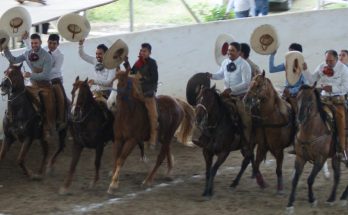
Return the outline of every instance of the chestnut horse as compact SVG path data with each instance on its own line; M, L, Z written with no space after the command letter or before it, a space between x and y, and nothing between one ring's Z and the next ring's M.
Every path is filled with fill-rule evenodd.
M284 149L292 144L295 133L295 126L294 115L290 105L285 100L281 99L274 87L269 79L265 77L265 73L263 70L263 73L254 77L252 80L248 91L244 98L244 102L247 109L251 112L253 120L253 125L255 132L254 138L257 145L257 152L255 162L255 167L254 172L258 183L263 189L266 185L259 169L260 164L266 157L267 152L270 151L276 159L277 189L278 193L282 193L283 191L282 167L284 155Z
M88 148L95 149L96 153L95 158L95 174L94 178L90 184L90 187L94 187L99 179L99 170L104 147L106 143L113 140L113 115L107 108L106 104L104 104L95 100L88 84L88 78L84 81L80 81L78 76L73 85L72 93L71 124L70 131L72 135L73 139L72 158L68 175L64 182L64 186L60 188L59 194L66 194L69 187L70 187L75 170L81 154L84 148Z
M9 148L16 140L22 143L22 147L18 158L18 162L25 174L32 178L40 178L44 172L45 168L48 170L52 167L58 155L65 148L65 138L67 134L67 127L63 128L58 131L59 141L59 146L57 150L48 161L48 147L47 140L44 139L42 126L43 120L44 108L29 92L25 87L24 80L21 70L22 63L20 66L12 65L4 72L5 76L1 83L1 87L2 95L8 95L7 108L3 121L4 135L0 156L0 160L4 158ZM27 168L25 164L25 158L34 139L39 139L43 150L43 158L37 175L32 173L32 171Z
M331 194L328 199L327 202L331 204L336 200L336 192L340 177L340 158L336 156L336 147L334 138L337 138L337 134L330 131L326 124L327 116L323 109L323 105L320 100L320 92L315 88L316 82L313 87L307 86L302 86L297 96L298 113L297 114L298 130L296 134L295 143L296 156L295 165L295 174L292 183L292 188L287 207L287 212L292 213L294 209L293 204L295 200L295 193L298 182L307 161L313 163L313 167L307 181L308 185L308 191L309 203L316 206L316 201L314 196L312 187L315 179L318 173L322 168L327 159L330 157L332 158L332 166L334 173L334 185L332 188ZM341 200L347 200L348 192L348 186L345 192L341 195Z
M126 159L136 145L149 139L150 133L149 120L145 106L139 98L139 94L137 91L139 84L137 79L128 76L128 72L118 71L115 78L118 80L117 89L117 97L115 118L114 127L114 150L115 162L112 180L108 190L108 194L114 194L118 187L120 171ZM193 121L192 109L188 104L168 96L162 95L156 97L158 108L158 141L161 147L158 154L156 163L154 167L149 173L143 182L144 185L152 185L155 173L166 157L168 164L167 174L170 174L173 164L170 145L173 137L179 126L182 139L186 139L192 129Z
M196 126L202 132L196 132L198 133L197 137L193 137L193 143L203 148L203 153L206 165L206 180L205 189L202 196L210 198L213 194L213 187L214 179L218 169L227 158L231 151L241 150L244 157L240 171L231 185L232 189L237 186L243 173L250 162L254 163L253 158L253 148L247 140L244 134L242 121L237 111L237 104L235 104L232 118L230 111L217 91L214 86L211 88L202 88L197 100L196 113ZM214 155L218 156L213 166Z

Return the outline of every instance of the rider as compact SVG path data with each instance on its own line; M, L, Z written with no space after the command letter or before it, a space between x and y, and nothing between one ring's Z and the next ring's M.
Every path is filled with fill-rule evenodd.
M95 79L89 79L88 82L91 87L92 85L96 86L96 90L94 91L94 95L96 99L105 103L111 92L110 87L112 87L112 83L114 78L115 78L115 70L110 70L105 68L103 64L104 55L108 49L104 44L99 44L96 49L96 55L95 57L88 55L84 52L84 39L79 41L79 54L82 59L87 62L93 65L94 65L95 73Z
M52 57L48 52L41 48L42 41L40 35L36 34L32 34L30 37L31 41L31 49L27 50L22 54L17 57L14 57L9 50L8 47L5 48L4 53L9 62L13 64L20 63L26 61L32 72L25 72L24 75L25 78L30 78L32 85L27 87L28 91L32 93L40 101L40 95L42 95L45 111L44 134L46 138L50 137L52 132L55 127L55 118L54 95L52 90L51 79L51 74L52 66L53 62Z
M348 67L348 50L341 50L340 54L339 55L339 60Z
M241 46L238 42L233 42L229 44L228 51L228 58L223 61L219 70L215 74L208 73L208 77L215 80L219 80L224 79L224 87L225 89L222 95L226 103L230 104L229 100L230 96L228 95L238 96L236 97L242 98L247 91L250 84L252 75L251 68L248 62L240 56ZM249 115L245 111L241 100L239 98L237 104L237 109L238 113L241 118L244 128L244 135L247 140L249 140L251 133L251 119ZM230 110L232 120L234 118L232 108L233 110L233 103L231 105L227 105L232 109Z
M246 43L240 43L241 47L240 56L249 63L249 64L251 68L252 74L252 78L257 75L262 73L261 72L261 71L258 65L257 65L252 61L251 61L249 57L250 53L250 46Z
M326 62L319 65L316 69L312 74L307 71L303 71L303 73L310 82L320 81L322 87L321 98L324 103L330 101L335 108L335 118L338 135L339 139L340 147L340 152L343 159L347 164L348 162L346 140L345 127L345 119L346 115L345 113L344 96L348 91L348 68L342 63L338 60L338 53L334 50L329 50L325 52L325 58Z
M158 117L157 106L155 96L157 91L158 79L158 69L156 61L150 57L152 49L151 45L148 43L143 43L140 50L138 59L135 63L131 69L131 74L136 75L140 75L140 83L143 96L143 100L147 109L150 122L151 130L149 143L152 148L156 145L157 137ZM128 71L130 66L126 59L125 66Z

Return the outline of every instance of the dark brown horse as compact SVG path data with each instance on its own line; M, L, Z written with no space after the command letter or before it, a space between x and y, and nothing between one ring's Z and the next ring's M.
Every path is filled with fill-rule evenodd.
M202 195L209 198L213 195L213 188L214 178L219 168L227 158L231 151L241 150L244 157L242 164L241 169L236 178L231 185L233 188L237 186L243 173L250 162L253 162L253 156L252 147L246 139L243 132L243 125L240 117L237 111L237 107L235 104L235 110L232 118L230 112L220 96L214 86L211 88L203 88L200 93L197 101L196 112L196 123L197 129L201 131L197 137L193 137L193 142L197 145L203 148L203 153L206 165L206 180L205 189ZM213 166L213 159L216 154L217 158Z
M60 188L60 194L65 194L70 186L72 181L73 176L82 151L85 148L91 148L96 150L95 163L95 175L90 185L93 188L99 179L99 170L104 147L106 143L113 140L113 115L107 108L105 103L95 100L88 84L88 78L84 81L80 81L78 76L73 84L72 95L71 122L70 121L71 126L70 131L74 141L72 151L72 159L69 170L68 177L65 179L63 187Z
M4 158L10 146L16 141L22 142L22 147L17 161L24 171L24 173L30 177L38 178L44 173L44 168L51 168L60 152L64 149L65 143L65 139L67 132L67 128L64 128L58 131L59 139L59 147L48 162L48 144L43 135L43 126L42 128L44 108L29 92L24 85L24 79L21 70L21 66L10 65L8 69L4 72L5 76L1 83L1 87L2 95L8 95L7 108L3 121L4 135L0 156L0 160ZM43 150L43 158L37 175L32 173L32 171L27 168L25 164L25 158L34 139L39 139Z
M327 119L327 115L323 109L323 105L320 100L320 95L319 90L315 89L315 83L314 86L302 86L297 96L298 110L297 116L298 128L295 140L296 157L295 164L295 174L292 183L292 188L287 207L288 213L292 213L294 209L293 204L295 200L295 196L296 188L304 167L307 161L313 163L313 167L307 181L308 185L308 191L309 203L316 206L316 201L314 196L312 187L315 179L318 173L322 168L326 160L330 157L332 158L332 166L334 173L334 185L332 188L331 194L326 202L333 203L336 199L336 192L340 177L340 159L336 155L335 138L337 138L337 134L332 133L325 122ZM341 196L341 200L347 200L348 193L347 189Z
M290 105L285 100L281 99L274 87L269 79L265 77L265 71L262 74L255 76L251 82L249 89L244 98L245 105L252 115L253 119L253 128L255 132L254 139L257 145L257 153L255 163L255 175L258 183L263 189L266 185L263 178L259 170L260 163L266 158L267 153L269 150L276 159L277 168L276 166L277 182L277 192L282 194L283 190L282 167L284 155L284 149L289 146L290 146L293 141L295 132L295 127L294 116Z
M118 71L116 77L118 81L117 88L117 96L115 120L114 126L115 136L114 148L115 158L114 172L111 183L108 190L109 195L114 193L118 187L120 171L126 159L136 145L149 139L150 132L149 121L146 108L141 100L139 100L139 95L136 90L138 85L137 79L128 77L128 72ZM168 164L167 174L170 174L173 167L173 164L170 145L176 130L177 130L180 125L180 133L184 135L179 135L185 140L189 134L192 128L193 120L193 115L191 115L192 108L186 103L181 102L171 97L162 95L156 97L159 115L158 120L159 124L158 129L158 141L161 145L155 166L149 173L143 183L145 185L151 185L153 182L155 173L165 158L167 158Z

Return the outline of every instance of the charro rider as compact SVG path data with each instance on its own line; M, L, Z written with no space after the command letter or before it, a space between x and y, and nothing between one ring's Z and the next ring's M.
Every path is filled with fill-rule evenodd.
M88 81L89 85L97 87L94 93L95 98L100 101L106 102L106 100L109 96L111 91L110 88L112 85L113 80L115 76L116 71L114 69L110 70L105 68L103 64L104 55L105 53L108 49L104 44L99 44L96 49L96 56L94 57L89 55L85 53L83 43L84 45L84 39L79 41L79 54L82 59L87 62L93 65L94 65L95 73L95 78Z
M53 64L52 56L48 52L41 48L42 43L41 38L38 34L33 34L30 36L31 42L31 49L26 51L22 54L17 57L12 56L11 52L9 51L8 47L5 48L4 53L9 62L13 64L20 63L26 61L30 68L32 72L25 72L23 77L29 78L33 86L28 86L27 89L30 92L39 100L40 99L39 94L42 95L44 105L45 109L44 132L45 137L50 137L55 127L55 118L54 95L52 90L51 79L52 62Z
M348 90L348 68L342 63L338 59L338 53L334 50L328 50L325 54L325 62L319 65L313 73L307 71L303 71L303 73L307 79L311 82L320 81L322 89L321 94L321 98L324 103L328 103L333 105L335 110L335 118L336 124L339 140L339 151L342 157L346 164L348 163L346 140L345 127L345 119L346 115L345 113L344 96Z
M157 106L155 96L157 91L158 79L158 69L156 61L150 57L152 49L151 45L148 43L143 43L140 50L138 59L135 63L131 69L131 74L140 75L140 83L143 96L143 100L145 104L146 108L148 112L148 118L149 116L151 130L149 142L151 148L154 148L157 140L157 136L158 118ZM129 70L130 66L127 59L124 64L127 70Z

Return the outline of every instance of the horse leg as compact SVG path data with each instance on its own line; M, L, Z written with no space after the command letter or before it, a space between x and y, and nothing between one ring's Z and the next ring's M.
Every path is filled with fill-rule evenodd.
M4 136L4 138L2 142L1 150L0 155L0 161L4 159L6 155L6 154L9 150L11 144L13 144L14 140L14 138L10 137Z
M259 169L260 165L260 164L265 158L267 151L267 149L265 149L266 146L259 144L257 148L257 153L255 163L255 168L253 170L254 174L256 178L257 184L262 188L266 188L266 186L267 186Z
M295 165L295 171L294 176L292 179L292 183L291 194L290 194L287 206L287 210L289 214L293 213L294 209L293 204L295 200L296 190L298 183L300 177L303 171L306 161L300 157L298 156L296 156Z
M235 178L230 186L232 188L236 188L239 183L240 180L245 170L249 164L253 160L253 156L248 155L242 151L242 153L244 157L243 161L242 162L241 168L236 178Z
M58 156L64 149L65 147L65 141L67 133L67 128L64 128L58 132L59 138L59 144L58 148L49 161L46 169L46 173L51 173L53 168L54 163L55 163Z
M157 170L162 163L164 159L168 156L168 152L170 147L170 143L166 143L168 144L162 144L160 151L157 157L156 163L154 167L150 172L142 183L143 185L147 186L151 186L153 182L155 173L157 172ZM170 170L168 166L168 171L170 172ZM167 165L169 166L170 164ZM169 156L171 156L170 154Z
M95 166L95 176L93 181L91 182L90 187L91 188L95 187L96 184L99 179L99 171L101 162L101 158L103 154L104 147L104 143L101 143L97 145L96 149Z
M330 178L330 170L329 172L327 161L325 161L323 168L322 168L325 179L329 180Z
M142 141L138 143L138 144L140 151L141 161L146 162L147 160L144 149L144 142Z
M166 158L167 158L167 171L166 176L167 178L171 178L171 174L174 164L174 157L171 153L171 149L172 148L168 147Z
M347 205L348 193L348 186L346 186L345 190L342 194L340 198L341 202L342 202L342 206L346 206Z
M128 140L127 140L122 147L117 147L114 149L121 149L121 151L114 151L118 154L116 162L113 176L107 192L108 193L112 195L116 192L115 191L118 187L119 181L118 183L121 168L123 165L126 159L133 149L138 142L136 140L132 139Z
M321 162L315 161L312 170L307 180L308 188L308 200L310 204L311 202L312 207L315 207L317 203L315 198L314 195L313 190L313 186L315 179L315 178L322 168L323 164L323 162Z
M336 200L336 193L337 189L340 179L340 162L337 156L333 156L332 161L332 165L334 173L334 183L331 194L327 201L330 205L331 204ZM326 164L326 161L325 162Z
M30 138L26 138L23 143L18 157L17 160L17 162L19 165L23 170L25 175L29 176L29 178L32 178L33 174L32 171L27 168L25 164L25 158L27 154L32 143L32 139Z
M214 154L210 151L204 148L203 150L203 154L205 159L206 167L206 172L205 185L205 189L202 195L204 196L208 196L208 183L211 176L211 168L213 160L213 158Z
M282 194L284 193L283 188L283 181L282 170L283 160L284 156L283 151L279 151L276 155L277 155L276 158L277 168L276 166L277 182L277 194Z
M68 175L64 181L64 183L62 187L60 188L59 193L60 194L62 195L67 194L68 189L70 186L71 185L73 176L75 172L76 167L78 163L83 148L81 145L74 142L72 152L72 159L71 161L69 170Z
M226 159L228 156L230 152L230 151L226 152L222 152L218 154L217 159L215 163L211 169L210 177L208 182L207 195L205 196L210 197L213 195L213 187L214 179L218 169L221 165Z
M114 143L112 145L112 153L114 160L113 164L114 163L111 173L111 177L115 174L116 166L117 161L121 153L123 144L121 140L115 139Z
M38 173L38 175L34 175L32 176L36 179L40 179L41 178L43 173L44 173L44 170L47 164L48 154L48 146L47 142L43 139L41 139L40 142L42 148L43 156L40 167Z

